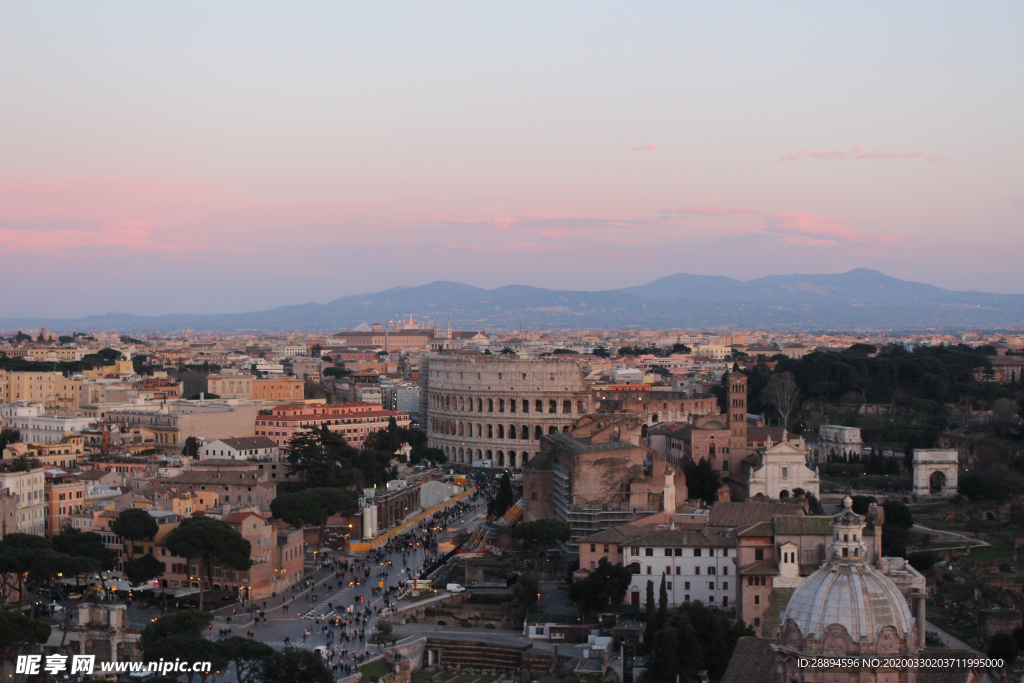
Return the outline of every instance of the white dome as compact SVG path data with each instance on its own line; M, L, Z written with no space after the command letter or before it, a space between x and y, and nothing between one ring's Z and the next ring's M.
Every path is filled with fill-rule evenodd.
M892 580L867 563L842 563L832 562L807 577L796 589L781 616L780 622L784 625L791 619L798 626L803 637L820 639L829 625L836 624L842 625L854 640L865 638L874 639L882 627L893 626L901 638L911 633L914 626L914 619L905 598Z

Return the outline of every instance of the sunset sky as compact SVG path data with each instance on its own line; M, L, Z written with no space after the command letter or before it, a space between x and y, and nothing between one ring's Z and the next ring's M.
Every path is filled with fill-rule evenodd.
M114 311L145 314L247 311L447 279L485 287L519 284L572 289L606 289L637 285L677 271L748 279L776 273L842 272L860 266L953 289L1024 293L1024 2L734 3L543 2L53 3L3 1L0 5L0 224L1 317L86 315Z

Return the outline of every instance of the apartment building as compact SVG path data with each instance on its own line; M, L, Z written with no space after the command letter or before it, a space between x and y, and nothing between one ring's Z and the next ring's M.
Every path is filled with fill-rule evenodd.
M17 532L42 536L45 532L46 511L44 467L38 467L23 471L17 471L14 465L0 465L0 490L7 489L16 496L16 507L15 511L17 527Z
M280 447L286 447L292 436L311 427L327 426L331 431L343 434L348 442L356 447L360 447L370 433L386 429L391 418L395 419L399 427L409 428L410 420L407 414L385 409L380 405L357 402L339 404L313 404L295 403L276 406L260 414L255 421L256 436L267 436Z

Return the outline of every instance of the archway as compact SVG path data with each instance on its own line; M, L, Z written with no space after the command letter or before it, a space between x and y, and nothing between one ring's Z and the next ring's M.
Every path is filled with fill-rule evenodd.
M504 467L505 463L505 459L504 452L500 450L497 453L498 467Z
M516 451L509 451L508 456L509 461L509 465L512 469L516 467Z
M945 473L941 471L936 471L931 474L929 481L931 494L941 493L946 484L947 479Z
M779 499L782 500L788 500L790 497L790 492L787 490L782 490L779 495Z

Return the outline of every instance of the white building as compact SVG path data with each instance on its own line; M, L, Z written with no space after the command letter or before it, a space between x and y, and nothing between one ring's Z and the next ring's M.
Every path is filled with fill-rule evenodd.
M820 425L818 436L820 456L828 461L838 459L847 460L851 457L861 455L863 444L860 428L834 425Z
M17 532L41 536L45 534L45 515L46 511L45 490L45 476L43 466L26 471L20 472L6 472L0 469L0 491L7 489L16 496Z
M627 596L627 602L634 605L643 604L646 600L647 583L652 581L656 600L664 575L670 608L688 601L700 601L706 605L730 608L736 605L737 559L736 539L727 531L708 530L700 531L676 529L669 526L637 527L639 535L622 543L623 561L634 575Z
M84 432L95 425L95 421L92 417L78 416L73 417L50 415L39 415L32 411L38 404L28 405L28 410L19 410L17 414L4 419L4 427L20 430L21 443L60 442L66 432Z
M820 479L816 469L811 469L807 464L808 452L801 442L783 441L761 451L757 451L743 460L743 468L745 476L746 497L753 498L759 495L769 498L784 500L794 496L795 489L801 489L818 497L820 487Z
M271 438L263 436L216 439L203 444L198 451L200 460L213 459L247 459L254 458L262 460L280 461L280 448Z

